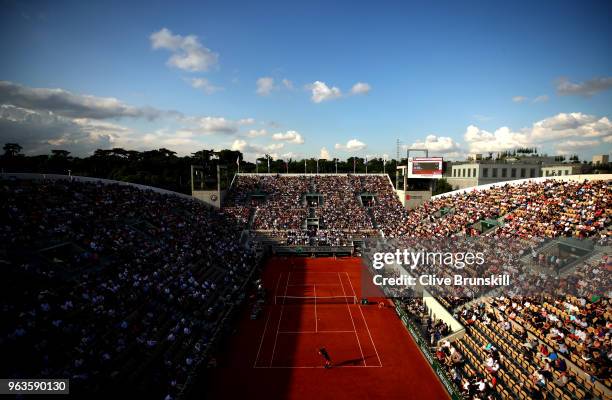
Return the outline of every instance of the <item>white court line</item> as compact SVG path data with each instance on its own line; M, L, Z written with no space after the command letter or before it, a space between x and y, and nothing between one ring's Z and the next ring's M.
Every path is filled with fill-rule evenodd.
M337 274L341 272L314 272L316 271L309 272L305 272L293 271L293 270L291 271L295 274L306 274L310 275L315 274Z
M280 326L284 309L284 305L286 297L288 286L289 281L291 276L291 272L289 272L288 275L286 283L285 291L283 299L283 302L281 306L281 310L279 319L276 331L275 339L272 353L270 361L270 366L271 368L273 361L275 352L276 344L277 346L278 333L280 329Z
M325 333L354 333L356 332L351 330L341 331L325 331L319 330L317 331L281 331L278 333L283 334L306 334Z
M318 328L317 310L316 295L316 284L313 284L314 296L314 304L315 322L315 332L317 332Z
M254 368L255 367L258 361L260 354L265 335L266 330L273 310L271 306L269 306L268 313L265 324L264 329L262 333L260 344L258 350L254 364ZM281 278L282 275L282 271L281 273L277 279L277 283L275 287L274 294L274 296L276 296Z
M270 366L272 367L264 366L257 366L253 368L268 369L324 369L324 366ZM339 366L333 366L332 369L343 368L381 368L381 365L343 365Z
M308 283L310 284L291 284L287 286L291 287L296 286L300 286L300 287L313 285L313 283ZM324 284L326 283L316 283L320 286L339 286L338 284L334 283Z
M370 331L366 320L360 305L358 305L359 310L361 314L369 336L372 344L376 353L380 366L382 366L382 363L376 347L374 342ZM356 298L356 293L352 284L350 277L347 272L344 272L349 280L353 294Z
M356 328L348 302L346 303L347 307L351 320L355 334L361 354L364 365L365 366L367 366L366 360L361 346L358 334L356 330ZM338 271L337 275L340 281L343 292L345 297L346 297L346 293L341 278L340 274Z

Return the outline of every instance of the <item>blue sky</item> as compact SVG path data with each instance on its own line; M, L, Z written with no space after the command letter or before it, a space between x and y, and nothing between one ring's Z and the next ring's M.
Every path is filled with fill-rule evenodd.
M612 27L612 2L438 2L428 5L406 2L319 2L130 2L21 2L0 0L1 61L0 66L0 140L21 142L27 152L44 152L51 148L66 148L77 154L87 154L99 147L151 148L166 147L184 154L203 148L231 148L243 150L249 158L266 152L277 157L374 155L395 154L395 140L431 149L430 153L458 159L472 152L500 151L530 144L552 154L579 154L585 157L612 149Z

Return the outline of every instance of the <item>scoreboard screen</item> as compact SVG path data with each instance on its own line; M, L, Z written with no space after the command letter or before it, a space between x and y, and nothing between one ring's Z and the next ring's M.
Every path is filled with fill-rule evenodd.
M410 158L408 161L408 178L438 179L442 178L443 166L443 157L430 157L428 158Z

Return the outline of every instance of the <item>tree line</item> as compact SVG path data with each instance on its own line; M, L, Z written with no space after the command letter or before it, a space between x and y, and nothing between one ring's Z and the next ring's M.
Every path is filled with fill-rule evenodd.
M336 159L326 160L313 158L296 160L273 159L267 155L257 159L255 163L244 160L242 152L234 150L201 150L186 156L178 156L176 152L165 148L145 151L127 150L122 148L98 149L92 155L85 157L72 156L70 152L65 150L51 150L50 154L28 156L23 153L23 147L16 143L6 143L3 148L4 153L0 158L0 167L3 172L21 172L75 175L117 180L157 187L188 194L191 194L191 168L192 164L209 180L216 182L217 166L221 166L222 186L226 186L235 172L262 173L316 173L353 173L381 173L386 172L394 183L397 160L367 159L359 157L351 157L345 160Z

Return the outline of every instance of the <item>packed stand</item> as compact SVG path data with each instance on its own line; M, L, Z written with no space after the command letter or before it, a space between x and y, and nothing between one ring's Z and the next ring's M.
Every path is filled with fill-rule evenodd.
M367 209L360 201L359 197L366 189L362 183L363 177L350 175L317 175L287 176L276 174L274 175L237 175L228 193L227 199L224 203L224 210L243 222L251 218L251 209L254 214L253 223L249 228L259 231L274 232L279 239L288 238L287 244L338 245L351 237L360 237L376 234L372 218ZM318 228L313 232L308 230L306 222L308 217L317 218L319 222ZM386 198L393 191L388 179L383 182L388 187L380 188ZM307 194L322 199L307 201ZM371 207L382 209L385 203Z
M487 234L497 237L522 237L526 238L567 236L578 237L600 237L610 236L609 227L612 215L612 187L607 181L564 181L549 180L542 182L528 182L517 185L506 184L480 191L474 190L455 195L444 196L430 201L408 213L408 217L398 214L397 220L391 219L380 227L388 238L406 235L420 237L450 237L460 235L479 235L471 226L485 219L497 220L501 218L505 225Z
M193 200L139 189L128 185L109 185L64 180L60 181L2 181L0 191L2 220L6 222L0 230L3 291L2 319L5 323L0 331L0 345L4 360L2 377L69 378L72 393L111 391L120 385L132 387L136 393L166 393L168 399L175 398L209 346L227 304L239 301L242 295L239 289L255 264L253 256L238 245L240 229L234 220Z
M319 175L314 178L314 188L316 192L323 194L324 198L323 203L316 211L316 215L322 217L325 228L340 231L348 231L352 233L373 229L371 218L367 214L365 208L359 203L358 198L360 192L357 185L359 177L349 176Z

